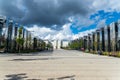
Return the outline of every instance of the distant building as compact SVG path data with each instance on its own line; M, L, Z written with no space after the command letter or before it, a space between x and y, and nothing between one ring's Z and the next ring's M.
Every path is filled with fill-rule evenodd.
M53 44L53 48L56 49L61 49L61 47L67 47L69 42L70 41L64 40L52 40L51 43Z
M61 47L67 47L70 41L66 40L62 40L61 43Z
M52 40L51 42L53 46L53 49L60 49L60 42L57 40Z

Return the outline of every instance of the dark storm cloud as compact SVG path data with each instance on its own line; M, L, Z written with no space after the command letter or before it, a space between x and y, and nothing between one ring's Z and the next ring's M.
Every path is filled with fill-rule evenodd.
M1 13L7 16L18 18L21 18L17 20L23 24L27 25L36 24L40 25L49 26L56 24L56 25L60 25L64 24L67 20L68 17L77 15L84 16L85 16L93 10L89 7L88 3L89 5L89 0L83 0L85 1L79 0L22 0L22 4L23 8L18 8L18 5L14 3L16 2L14 1L20 1L18 0L2 0L2 12L0 12Z
M23 9L18 8L15 3L17 1L15 0L0 0L0 15L4 15L8 17L18 18L24 16L24 11L21 10Z

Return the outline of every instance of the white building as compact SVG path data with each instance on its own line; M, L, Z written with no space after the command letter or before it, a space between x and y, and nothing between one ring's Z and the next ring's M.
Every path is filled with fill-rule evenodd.
M70 41L66 40L62 40L61 43L61 47L67 47Z
M56 49L61 49L61 47L67 47L69 42L70 41L64 40L52 40L51 43L53 44L53 48Z

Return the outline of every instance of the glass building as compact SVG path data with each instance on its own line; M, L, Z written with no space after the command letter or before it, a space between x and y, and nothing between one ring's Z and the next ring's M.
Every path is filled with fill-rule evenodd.
M7 27L5 25L6 21L6 17L4 16L0 16L0 52L4 52L5 50L6 42L5 35L6 37L5 31L6 31L5 27Z
M32 40L30 39L32 39L30 31L28 31L28 49L31 49L32 45L31 46Z
M7 52L17 52L21 49L22 50L33 49L33 47L42 50L40 49L45 49L43 46L44 42L38 38L34 38L31 33L31 32L28 31L24 28L23 27L22 32L19 31L20 27L19 27L18 23L15 23L15 25L12 19L9 19L7 22L7 24L6 23L6 17L2 16L0 16L0 52L6 51ZM19 37L20 37L24 39L24 42L21 47L21 45L18 45L19 43L18 44L16 39ZM7 26L6 28L6 24Z
M87 38L87 50L89 50L89 36L87 34L86 38L87 36L86 40Z
M22 37L25 42L25 28L23 28L22 31ZM22 50L24 50L25 49L24 44L23 42L22 46Z
M108 39L108 52L111 52L111 47L110 40L111 42L110 35L110 26L107 27Z
M13 28L13 20L9 20L8 27L7 42L7 51L10 52L11 52L12 48L13 48L12 44L12 40Z
M102 52L102 32L100 28L100 49Z
M104 36L105 33L104 28L101 28L101 50L104 51L105 51L105 34Z
M13 43L14 47L13 48L15 51L18 50L18 46L16 41L18 34L18 23L16 23L14 27L14 45Z
M118 26L116 21L115 26L115 51L118 51L117 43L118 37Z
M93 46L92 44L92 50L95 51L95 33L93 31L92 36L92 42Z
M29 39L28 35L28 31L26 29L26 42L25 40L26 49L28 49L28 37Z
M33 49L37 49L37 45L38 41L37 43L37 38L33 38Z
M97 43L96 45L97 47L97 51L100 50L100 30L96 30Z
M106 25L104 29L105 41L105 50L107 53L108 49L108 29Z
M118 20L117 24L118 28L118 32L117 39L117 43L118 51L120 51L120 20Z
M118 31L117 24L113 22L113 23L110 24L110 39L111 51L114 51L112 52L117 51L117 35Z
M87 36L84 36L84 50L88 49L87 48Z
M90 43L91 41L90 45L91 43L90 47L90 51L94 50L92 49L93 47L93 43L92 34L90 34Z
M91 35L92 34L88 34L88 50L90 51L92 47Z
M28 30L24 29L24 49L27 49L27 31Z

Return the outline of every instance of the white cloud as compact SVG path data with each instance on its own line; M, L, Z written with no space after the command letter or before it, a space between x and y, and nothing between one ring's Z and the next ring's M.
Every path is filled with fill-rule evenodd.
M73 35L73 39L76 39L87 35L90 34L96 30L97 29L93 29L89 30L85 30L87 31L80 32L77 34Z
M72 22L73 23L76 22L76 24L75 25L77 29L81 29L83 27L88 26L94 23L96 22L94 21L99 21L99 22L96 27L96 28L100 28L105 26L106 19L100 20L101 18L100 16L96 16L94 20L91 20L89 19L90 15L97 13L99 10L103 10L107 12L111 12L116 11L120 12L120 4L119 0L101 0L103 1L99 0L93 0L91 1L87 1L90 2L85 5L90 6L88 7L92 8L93 12L92 10L90 14L89 12L87 16L74 15L69 17L68 20L71 22L71 23L69 23L62 26L62 29L58 31L50 28L48 28L44 26L39 26L35 25L31 28L30 28L27 30L34 31L35 31L35 35L38 36L40 36L41 39L46 39L50 40L57 39L61 40L64 39L71 40L76 39L80 37L83 37L84 35L88 35L88 33L90 33L96 30L96 29L87 30L87 31L80 32L77 34L73 34L70 28L70 24L71 25ZM53 25L52 28L56 28L57 26L58 25ZM76 20L77 20L78 20L77 23ZM56 3L57 5L57 2Z
M63 24L62 30L59 31L51 29L52 28L42 27L35 25L33 27L29 28L26 29L30 31L34 34L34 36L38 36L42 39L46 39L51 40L59 39L60 40L67 39L71 38L72 34L72 30L71 32L70 27L71 24L65 24L64 26Z
M39 26L35 25L33 27L29 28L26 29L30 31L35 35L33 36L38 36L42 39L45 39L45 37L48 38L46 36L50 35L48 36L56 34L58 32L55 30L50 29L52 28L47 28L43 26Z
M117 11L115 12L120 12L120 1L118 0L101 0L103 1L99 0L89 0L91 1L87 0L86 1L88 2L84 5L86 5L92 8L91 10L93 10L89 12L88 15L84 16L83 15L81 16L82 15L77 15L69 17L68 20L73 23L75 23L75 26L73 26L79 30L84 27L85 27L89 26L93 24L97 21L99 21L97 26L96 27L98 28L106 26L105 25L106 19L101 20L101 16L97 15L99 16L96 16L94 20L89 19L91 15L98 14L98 11L103 10L105 12L112 12ZM108 17L114 17L112 15ZM79 21L76 21L77 20Z
M89 16L84 17L86 16L75 16L73 17L74 16L68 18L68 19L71 23L75 23L75 26L73 27L78 28L79 31L81 28L89 26L93 24L94 22L94 20L90 20L89 17Z
M106 12L110 11L110 12L115 10L120 11L120 4L119 0L101 0L103 1L99 0L94 0L92 4L92 5L95 10L96 11L101 10L108 11Z
M72 23L68 23L68 24L63 25L62 30L58 31L58 32L55 36L54 34L54 39L60 39L58 40L68 39L66 40L72 39L72 34L73 34L70 28L71 24Z
M88 35L88 33L90 33L96 30L94 29L89 30L81 32L80 32L77 34L73 34L70 28L71 24L72 23L68 23L68 24L63 25L62 30L59 31L50 29L51 28L42 27L35 25L33 27L29 28L26 28L30 31L33 32L34 36L39 36L41 39L46 40L72 40L85 36L83 35Z

